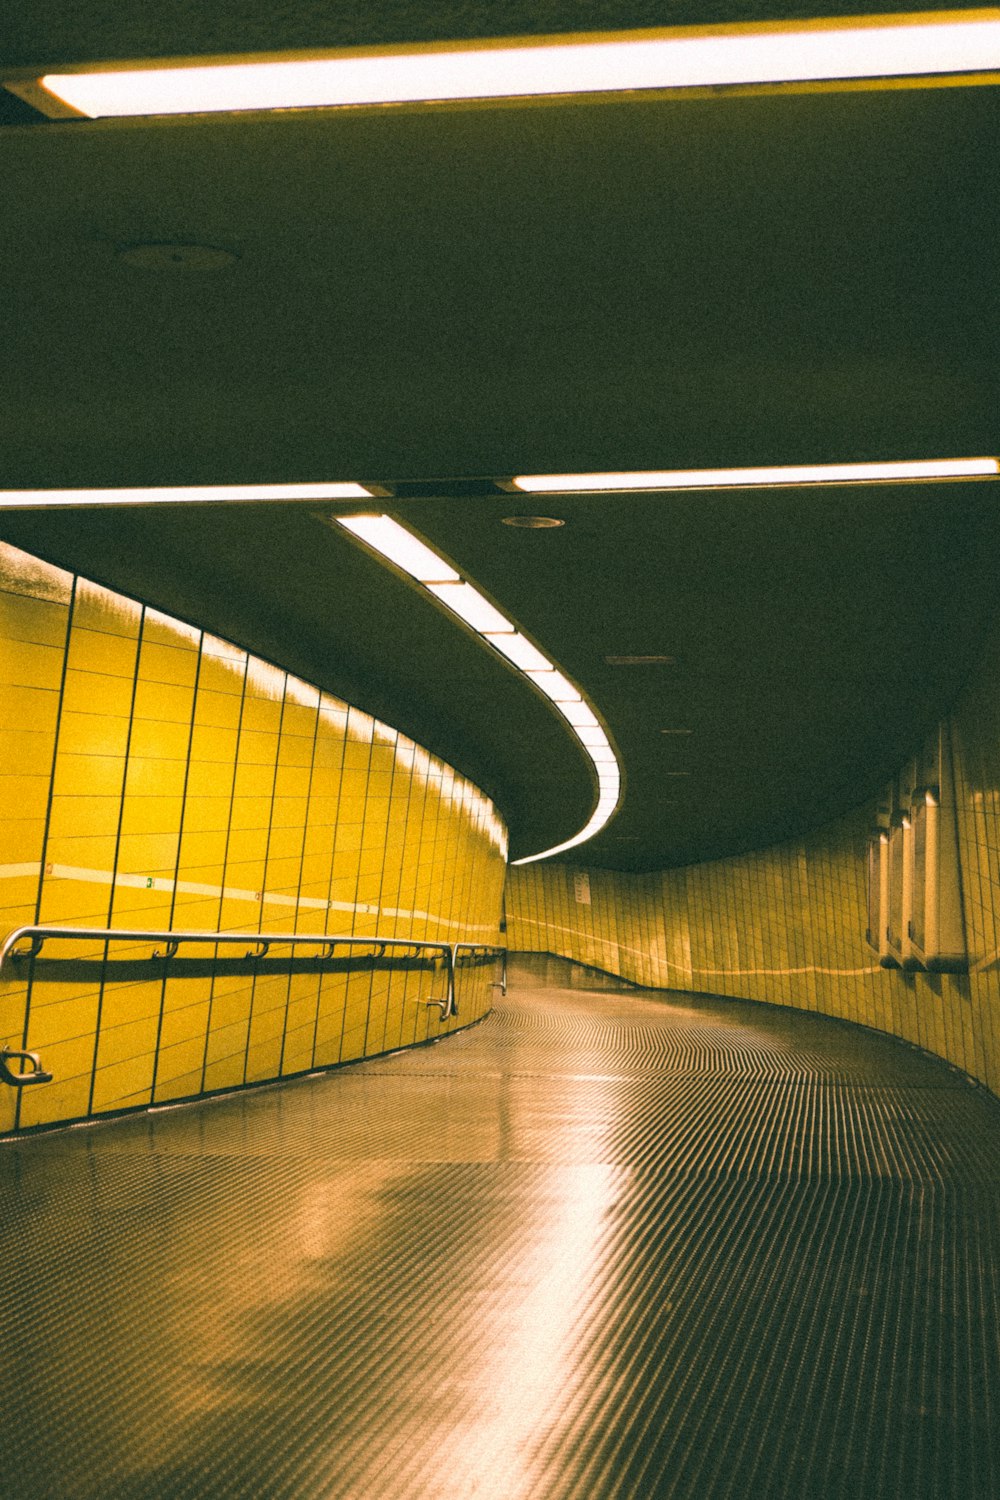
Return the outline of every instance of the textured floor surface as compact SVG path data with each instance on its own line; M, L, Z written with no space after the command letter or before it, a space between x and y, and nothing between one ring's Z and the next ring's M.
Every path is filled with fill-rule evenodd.
M17 1500L168 1500L184 1497L603 1500L613 1497L965 1500L1000 1496L998 1315L1000 1108L946 1069L896 1044L819 1018L742 1003L655 997L543 960L521 961L509 996L485 1023L438 1046L239 1096L0 1145L0 1293L5 1314L0 1353L0 1492Z

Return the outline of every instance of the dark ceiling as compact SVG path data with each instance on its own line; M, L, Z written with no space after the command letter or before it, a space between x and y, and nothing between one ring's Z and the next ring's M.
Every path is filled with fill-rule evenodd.
M591 696L621 749L627 785L623 811L580 855L593 864L650 869L751 847L809 828L874 791L956 696L994 611L999 515L993 483L536 500L457 482L527 471L685 467L996 454L999 91L978 87L643 98L10 126L2 133L4 397L0 407L1 487L338 480L426 481L427 495L388 503L488 591ZM302 506L7 513L0 535L230 636L390 720L447 758L492 793L511 824L515 856L571 836L589 816L593 788L585 759L536 693L424 599ZM124 30L117 11L59 3L19 11L9 31L8 65L118 57L764 16L764 9L583 5L511 9L509 26L480 6L352 7L167 7ZM213 274L144 272L119 259L123 246L188 240L231 250L233 264ZM534 509L565 519L565 528L534 533L500 526L502 516ZM610 654L666 654L667 665L608 667Z

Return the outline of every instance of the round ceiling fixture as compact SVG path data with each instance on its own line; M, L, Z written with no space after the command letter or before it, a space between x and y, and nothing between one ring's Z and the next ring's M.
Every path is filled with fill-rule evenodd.
M214 272L235 264L238 258L235 253L220 247L193 243L171 243L167 242L130 245L120 248L116 257L125 264L139 269L161 272Z
M516 528L529 529L543 529L560 527L566 524L564 520L546 516L530 515L512 515L502 519L502 524Z

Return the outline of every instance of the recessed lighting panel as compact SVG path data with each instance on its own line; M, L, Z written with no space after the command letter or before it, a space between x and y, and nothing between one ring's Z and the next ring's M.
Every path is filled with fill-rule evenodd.
M495 633L486 630L484 634L489 643L516 666L525 671L544 671L552 669L553 665L550 660L519 632Z
M373 499L372 491L359 483L337 482L310 484L236 485L24 490L0 491L0 509L28 508L39 509L60 506L81 507L197 503L256 502L357 499Z
M647 471L516 476L511 482L518 489L531 493L589 493L681 490L685 489L802 486L817 484L856 484L982 478L996 478L1000 471L1000 460L994 457L891 462L785 466L733 469Z
M7 86L36 105L40 96L87 117L239 111L688 88L974 73L1000 68L1000 23L993 12L974 11L724 27L477 42L464 47L418 46L403 51L218 62L52 73L26 83L13 80Z
M337 523L421 583L442 582L458 582L459 574L430 548L390 517L382 514L334 516Z
M577 730L588 729L596 729L600 727L597 717L586 703L572 701L559 704L559 711Z
M622 667L656 665L675 665L675 657L667 655L650 654L646 655L605 655L604 660L609 666Z
M451 610L478 632L514 632L514 626L472 585L467 582L428 583L428 590Z
M554 703L580 701L581 695L561 672L553 670L547 671L531 671L526 674Z
M509 527L521 529L553 529L566 525L564 520L551 517L532 515L513 515L502 518L502 524Z

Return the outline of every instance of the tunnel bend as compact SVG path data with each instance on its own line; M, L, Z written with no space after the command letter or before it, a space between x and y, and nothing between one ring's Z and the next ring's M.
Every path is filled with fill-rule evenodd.
M3 1366L20 1495L329 1494L430 1497L457 1486L496 1497L815 1495L995 1494L997 1110L961 1076L995 1079L988 886L969 879L974 965L970 976L888 974L864 946L863 809L798 844L651 877L542 865L508 876L508 945L563 956L524 960L508 1000L494 1005L489 970L465 975L458 1020L435 1025L432 973L386 974L363 964L325 984L307 964L150 974L150 958L81 953L45 983L43 955L9 981L4 1002L57 1075L55 1084L4 1098L7 1129L99 1120L102 1128L6 1140L3 1287L36 1336L11 1343ZM350 912L360 939L386 918L427 935L498 938L504 830L484 797L386 726L218 639L7 548L3 643L8 681L7 920L203 920L242 930L268 890L289 922ZM998 679L992 647L956 710L964 869L990 857L985 795L995 758L987 710ZM870 1030L894 1033L953 1062L953 1070ZM406 789L398 843L391 834L398 767ZM438 1048L396 1051L482 1019ZM315 1078L315 1070L375 1053L359 1068ZM565 964L570 957L613 972L602 980ZM637 991L635 979L678 991Z

